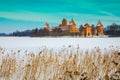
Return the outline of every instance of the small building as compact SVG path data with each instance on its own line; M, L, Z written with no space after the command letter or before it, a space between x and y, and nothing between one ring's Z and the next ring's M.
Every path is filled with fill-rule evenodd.
M69 31L69 26L67 25L65 26L60 27L60 28L62 31L67 32Z
M92 36L92 30L90 29L92 29L90 25L87 23L84 25L85 31L85 36Z
M103 36L104 34L104 28L101 22L102 21L99 21L96 26L98 36Z

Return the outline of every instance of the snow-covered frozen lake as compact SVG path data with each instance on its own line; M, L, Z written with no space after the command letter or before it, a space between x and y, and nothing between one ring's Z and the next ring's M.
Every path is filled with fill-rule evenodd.
M64 38L66 37L62 38L44 38L46 37L41 38L37 37L39 38L31 37L33 38L29 37L0 37L0 47L7 49L11 49L15 50L13 49L29 50L31 51L38 50L40 47L45 46L48 48L58 49L63 48L64 45L66 47L70 45L76 47L79 45L81 49L90 49L95 47L98 46L103 49L103 48L107 48L112 45L115 46L116 46L120 47L120 37L112 38L66 38L68 37Z

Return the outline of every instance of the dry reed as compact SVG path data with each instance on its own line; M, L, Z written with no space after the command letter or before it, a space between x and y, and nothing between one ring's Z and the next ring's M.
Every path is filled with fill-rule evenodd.
M64 47L63 49L56 51L45 48L41 49L39 53L38 54L30 53L29 53L26 51L23 53L19 50L15 52L12 50L12 51L8 53L2 48L0 48L0 80L120 80L120 55L119 48L113 47L109 49L109 51L106 50L108 49L100 50L99 46L91 50L82 51L79 47L75 48L71 46L67 47L69 48ZM21 58L21 53L23 54ZM115 48L117 49L114 49Z

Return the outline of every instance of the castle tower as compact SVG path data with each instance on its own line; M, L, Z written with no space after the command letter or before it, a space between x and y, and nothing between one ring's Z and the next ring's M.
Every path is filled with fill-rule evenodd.
M46 21L45 28L46 29L49 31L50 31L50 27L48 23Z
M69 31L69 26L67 24L67 19L63 18L62 22L63 23L59 25L59 27L62 31L67 32Z
M97 33L99 36L103 36L104 34L104 28L101 22L102 21L99 21L96 26L97 32Z
M63 18L61 26L67 26L67 20L64 18Z
M85 35L88 36L92 36L91 26L87 23L84 25L85 29Z
M69 22L69 32L76 32L76 24L73 19Z

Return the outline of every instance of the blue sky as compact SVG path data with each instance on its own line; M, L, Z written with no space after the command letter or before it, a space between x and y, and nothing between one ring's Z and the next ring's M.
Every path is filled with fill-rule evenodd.
M47 21L50 25L51 26L56 26L60 24L62 19L65 18L69 21L72 19L74 19L77 25L78 28L80 24L84 25L87 21L89 24L93 24L96 25L99 20L101 20L104 26L114 23L120 24L120 0L0 0L0 33L2 32L9 33L18 30L22 31L20 30L32 29L37 27L42 29Z

